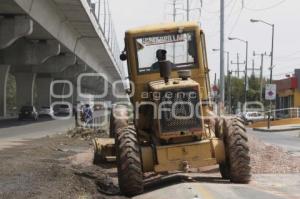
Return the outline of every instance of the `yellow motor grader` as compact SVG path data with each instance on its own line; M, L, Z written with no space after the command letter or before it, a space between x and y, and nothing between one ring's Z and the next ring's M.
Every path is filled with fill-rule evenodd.
M237 118L228 118L218 117L212 110L212 105L210 99L210 85L204 33L196 23L187 22L185 23L177 23L153 25L127 31L125 37L125 48L120 57L121 61L127 60L129 77L132 86L127 90L133 108L128 110L128 106L120 105L113 106L110 122L110 139L98 139L94 140L95 148L95 162L101 159L108 159L115 156L117 165L119 186L122 193L129 196L135 195L143 192L143 177L145 172L157 172L180 171L185 172L192 168L198 168L218 164L222 177L236 183L249 183L251 175L249 149L247 145L247 137L243 123Z

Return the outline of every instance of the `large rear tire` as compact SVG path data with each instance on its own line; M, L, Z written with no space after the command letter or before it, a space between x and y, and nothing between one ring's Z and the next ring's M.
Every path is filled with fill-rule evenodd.
M110 120L109 136L110 138L114 138L116 133L118 130L127 126L128 126L128 111L126 106L120 105L116 105L118 106L113 107L111 111Z
M123 194L127 196L131 196L136 195L142 193L144 188L143 183L143 176L141 159L140 154L140 148L138 143L136 131L135 131L134 127L129 126L121 129L116 133L116 147L117 159L118 177L120 190Z
M220 164L220 171L223 178L228 179L232 182L237 183L247 183L250 181L251 177L250 157L249 152L249 148L247 144L248 139L246 134L246 130L244 126L239 119L233 118L234 119L225 120L224 125L223 138L225 146L226 157L226 161Z

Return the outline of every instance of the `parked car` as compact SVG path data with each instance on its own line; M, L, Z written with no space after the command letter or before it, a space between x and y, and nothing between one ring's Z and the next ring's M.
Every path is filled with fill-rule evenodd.
M47 116L51 117L55 114L54 113L53 107L49 106L42 106L39 111L39 116Z
M256 121L260 121L265 119L265 117L263 113L255 112L247 112L243 115L245 120L248 124L250 124L256 122Z
M268 118L268 114L267 114L260 112L248 112L244 113L242 117L244 120L246 124L251 124L258 121L267 120ZM274 120L274 116L272 114L270 117L271 120Z
M33 106L23 106L20 110L18 119L21 120L25 119L29 119L38 120L38 116L39 116L37 111L35 107Z
M62 115L69 115L73 112L72 111L71 107L65 104L61 104L61 106L60 104L58 108L55 113L55 114Z

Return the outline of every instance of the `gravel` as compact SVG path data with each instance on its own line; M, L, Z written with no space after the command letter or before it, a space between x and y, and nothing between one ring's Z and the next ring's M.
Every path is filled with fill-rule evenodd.
M63 198L82 198L86 199L95 198L114 198L118 199L123 197L118 195L119 193L116 175L116 170L113 166L99 167L92 164L91 146L88 141L81 138L71 138L65 135L61 135L49 138L49 137L27 142L23 145L0 151L0 199L37 198Z
M258 174L262 174L269 173L275 174L298 173L300 172L300 156L294 156L285 151L281 148L276 146L264 143L252 135L248 135L249 141L248 143L250 148L250 155L251 161L252 173Z
M92 164L93 153L90 139L93 137L91 132L86 131L80 136L82 129L71 130L67 135L59 135L26 142L24 145L17 146L10 149L5 149L0 151L0 199L31 198L107 198L117 199L126 198L119 195L119 190L117 180L117 173L115 165L104 165L96 166ZM279 147L266 144L249 134L249 141L252 171L255 174L263 174L268 173L273 174L300 173L300 157L292 156ZM215 174L219 173L216 169Z

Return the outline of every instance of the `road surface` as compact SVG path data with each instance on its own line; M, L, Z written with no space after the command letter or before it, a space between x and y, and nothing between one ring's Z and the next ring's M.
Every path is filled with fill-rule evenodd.
M270 175L264 174L266 175L255 175L253 181L248 185L232 184L228 182L223 181L218 178L211 176L203 179L199 178L200 182L186 183L180 183L168 185L159 188L155 190L150 191L141 195L134 197L134 199L153 199L151 198L160 199L296 199L300 198L300 193L298 189L300 186L300 174L290 174Z
M271 132L273 133L267 132L262 132L254 131L251 129L247 129L247 131L248 133L253 135L260 139L266 143L267 143L281 147L290 153L290 154L300 156L300 131L293 131L275 132Z
M0 150L11 146L20 144L21 141L39 138L52 135L59 133L66 132L70 128L74 127L74 119L64 120L52 120L48 118L41 118L37 121L33 121L29 120L23 121L18 121L17 119L5 120L0 120Z
M141 195L134 197L134 199L149 199L153 198L160 199L168 199L166 198L177 199L185 198L192 199L255 199L300 199L300 173L290 174L257 174L253 175L251 183L247 185L239 184L232 184L226 181L221 181L219 173L214 173L212 174L200 174L195 182L191 183L189 182L168 184L164 184L157 186L157 189L153 189ZM280 132L273 133L261 132L257 132L247 128L247 132L261 140L265 143L281 147L293 155L300 156L300 139L298 131Z
M212 172L214 173L189 174L194 177L194 180L179 180L166 183L161 181L157 186L147 187L144 193L133 198L136 199L194 199L258 199L296 199L300 198L300 193L299 189L300 185L300 173L292 174L259 174L253 175L251 183L247 185L239 184L231 184L230 182L222 180L218 172ZM74 123L74 119L61 121L62 120L54 120L42 119L36 122L11 120L7 121L0 121L0 150L28 139L32 139L54 134L64 132L69 128L73 127ZM254 135L265 142L275 145L282 146L295 155L299 150L299 140L297 132L289 132L269 133L255 132L248 129L248 133Z

